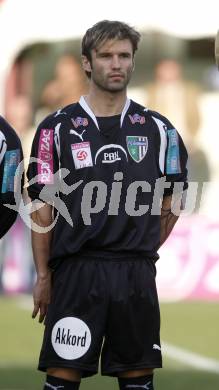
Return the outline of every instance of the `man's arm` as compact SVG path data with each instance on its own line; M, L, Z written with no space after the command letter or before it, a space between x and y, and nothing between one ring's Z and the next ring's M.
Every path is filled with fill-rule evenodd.
M170 234L174 227L179 217L181 205L181 197L178 199L174 197L174 206L173 208L172 200L173 196L169 195L164 197L162 202L161 211L161 231L160 242L160 246L164 243Z
M32 229L32 246L35 265L37 274L37 278L36 283L34 287L33 294L34 307L32 315L32 318L35 318L39 311L39 322L43 322L45 318L47 310L48 305L50 301L51 285L51 271L48 266L48 263L50 251L50 246L52 234L52 230L46 233L39 233ZM51 205L44 204L44 206L31 214L32 218L32 221L40 227L46 227L51 225L53 220L52 213L53 209Z

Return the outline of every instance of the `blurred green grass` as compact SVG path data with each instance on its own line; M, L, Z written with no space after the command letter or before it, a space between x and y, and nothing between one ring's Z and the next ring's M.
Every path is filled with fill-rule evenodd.
M31 318L31 298L25 297L16 298L14 297L8 298L0 297L0 311L1 315L0 324L0 390L39 390L43 388L44 374L37 371L36 369L43 331L44 326L39 324ZM218 303L188 302L180 302L176 303L161 304L162 331L161 336L164 341L200 354L219 360L218 330L219 328L219 316ZM168 358L164 357L164 369L156 371L155 380L156 390L215 390L219 389L219 375L195 370L190 367ZM106 377L96 376L82 381L81 390L118 390L116 379Z
M218 335L219 327L219 302L199 302L190 302L166 303L161 304L161 336L162 340L205 356L219 360L219 339Z
M204 372L188 370L176 370L166 369L157 371L154 382L155 388L157 390L217 390L219 387L219 380L218 375ZM3 390L42 390L44 381L42 374L38 373L33 369L21 368L14 368L12 367L0 373L1 382L0 389ZM83 380L81 385L80 390L118 390L117 380L113 378L102 377L98 376Z

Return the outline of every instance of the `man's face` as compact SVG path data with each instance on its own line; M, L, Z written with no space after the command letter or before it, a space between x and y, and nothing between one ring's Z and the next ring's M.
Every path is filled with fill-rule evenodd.
M102 90L113 93L122 91L126 89L126 87L130 80L134 65L133 60L133 50L131 42L127 39L123 40L108 40L97 48L91 51L91 55L92 61L86 63L90 69L84 69L90 71L91 69L91 79L94 84Z

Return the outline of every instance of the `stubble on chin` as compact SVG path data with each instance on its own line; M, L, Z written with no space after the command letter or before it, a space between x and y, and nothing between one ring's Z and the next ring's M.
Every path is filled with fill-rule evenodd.
M124 91L127 87L128 84L130 80L130 77L126 77L120 82L115 82L105 81L104 86L105 91L112 92L110 93L115 93Z

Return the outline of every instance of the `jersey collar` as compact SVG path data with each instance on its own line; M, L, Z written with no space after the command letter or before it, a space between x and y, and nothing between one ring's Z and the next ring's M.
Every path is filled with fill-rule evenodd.
M93 120L95 124L98 129L99 130L100 130L98 124L96 117L91 109L87 103L84 97L85 96L81 96L79 103L81 106ZM120 127L122 127L123 121L126 114L130 105L130 98L129 100L127 97L126 102L122 111L120 121Z

